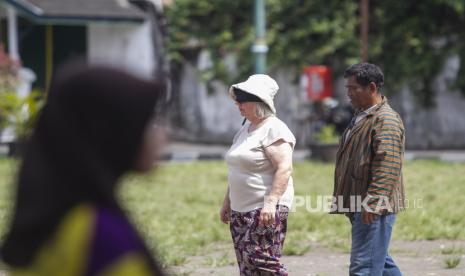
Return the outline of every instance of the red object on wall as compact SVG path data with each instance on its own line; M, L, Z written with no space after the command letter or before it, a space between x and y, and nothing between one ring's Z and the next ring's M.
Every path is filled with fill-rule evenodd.
M312 101L320 101L328 97L332 97L333 94L331 69L327 66L321 65L313 65L304 67L303 72L303 81L304 89L306 90L307 98Z

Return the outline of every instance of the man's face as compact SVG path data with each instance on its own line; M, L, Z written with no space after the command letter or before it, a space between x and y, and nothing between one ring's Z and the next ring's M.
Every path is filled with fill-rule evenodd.
M371 107L372 100L373 94L370 90L370 84L365 87L357 83L355 75L345 79L345 86L347 90L347 94L350 100L351 104L354 109L366 109Z

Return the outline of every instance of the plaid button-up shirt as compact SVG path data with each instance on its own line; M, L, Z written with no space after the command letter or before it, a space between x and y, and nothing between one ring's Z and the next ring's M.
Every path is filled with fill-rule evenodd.
M372 109L368 113L362 120L354 125L347 136L348 128L344 133L340 142L337 158L334 179L334 204L331 213L351 213L360 211L360 207L369 207L368 211L379 214L390 213L396 213L404 208L404 200L405 196L402 175L402 169L405 141L404 128L400 115L390 107L384 96L382 102Z

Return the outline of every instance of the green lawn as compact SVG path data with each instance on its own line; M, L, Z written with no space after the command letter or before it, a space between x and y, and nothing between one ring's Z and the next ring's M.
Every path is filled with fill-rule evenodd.
M178 164L165 164L153 173L145 176L130 175L125 178L120 193L121 198L152 249L157 250L167 265L176 265L184 263L188 256L208 253L230 245L228 226L220 223L218 213L227 185L227 170L224 162L197 162ZM448 163L432 160L407 162L404 172L409 209L398 217L393 239L407 240L426 239L465 239L465 218L463 211L465 200L465 163ZM347 219L340 215L329 215L324 212L309 212L303 206L289 216L289 225L284 254L302 254L311 249L311 242L315 241L340 250L347 250L349 243L349 224ZM311 162L295 163L294 177L296 195L308 196L312 199L311 207L316 208L316 195L331 195L333 186L332 179L333 165ZM10 160L0 159L0 218L2 222L0 226L0 233L4 232L5 214L11 203L9 194L10 180L16 164Z

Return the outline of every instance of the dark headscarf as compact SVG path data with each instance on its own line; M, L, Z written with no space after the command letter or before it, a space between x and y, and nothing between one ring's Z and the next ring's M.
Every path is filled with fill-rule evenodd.
M50 238L62 217L73 207L82 202L91 202L108 206L120 210L115 198L115 188L118 178L124 173L132 168L142 142L145 129L154 114L155 108L164 92L164 87L160 82L142 80L123 72L105 67L72 64L64 67L52 83L46 103L38 119L36 127L25 153L19 172L15 206L11 228L2 249L2 259L12 266L27 266L32 260L39 248Z

